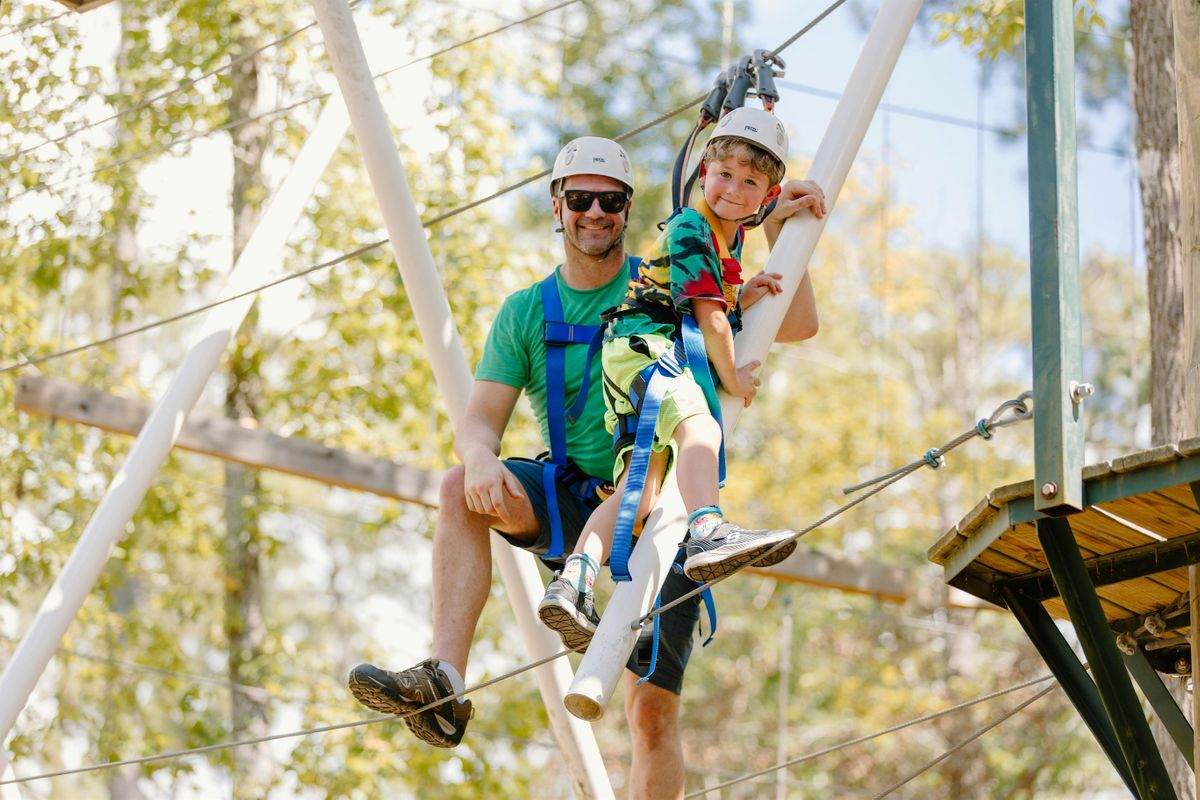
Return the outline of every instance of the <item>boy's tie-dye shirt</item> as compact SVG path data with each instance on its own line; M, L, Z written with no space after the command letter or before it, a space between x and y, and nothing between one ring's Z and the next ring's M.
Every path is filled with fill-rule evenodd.
M692 312L692 300L697 298L713 300L723 303L735 330L739 329L741 312L738 297L743 282L740 261L744 232L740 227L730 254L722 260L718 234L700 209L687 208L672 217L640 265L638 279L631 281L624 301L607 330L606 339L636 336L660 336L671 338L676 337L679 315ZM664 313L654 313L656 306Z

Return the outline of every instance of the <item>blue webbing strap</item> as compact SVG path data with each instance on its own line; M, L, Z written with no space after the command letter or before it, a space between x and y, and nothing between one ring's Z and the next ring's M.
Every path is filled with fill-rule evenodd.
M629 581L628 559L631 548L632 534L646 479L651 456L659 408L670 378L680 375L683 369L681 348L677 347L665 352L660 359L644 369L640 375L646 385L641 403L634 444L616 520L610 558L610 572L614 581Z
M547 421L550 442L550 462L544 466L542 475L548 515L551 523L551 547L543 558L556 559L563 554L563 535L557 497L558 478L568 463L566 440L566 421L575 422L585 406L589 389L592 359L602 343L602 326L565 323L562 304L558 289L557 272L553 272L541 282L540 290L544 322L543 338L546 352ZM577 397L570 410L566 410L565 366L565 347L574 344L590 344ZM636 279L641 259L630 257L627 262L631 280Z
M652 640L650 660L646 674L637 681L637 686L649 680L649 679L656 669L659 647L660 626L661 614L657 614L653 617ZM661 609L661 590L655 601L655 610Z
M707 646L715 636L717 624L717 615L714 600L711 589L704 589L699 596L702 600L708 614L710 633L701 646ZM650 679L656 668L659 648L659 637L660 633L659 622L662 614L656 614L653 619L654 626L652 638L651 655L646 674L636 683L640 684ZM686 556L686 548L681 546L671 567L672 572L683 575L683 566ZM661 590L655 602L655 610L660 609L662 604L662 594ZM693 582L697 586L703 585L697 582Z

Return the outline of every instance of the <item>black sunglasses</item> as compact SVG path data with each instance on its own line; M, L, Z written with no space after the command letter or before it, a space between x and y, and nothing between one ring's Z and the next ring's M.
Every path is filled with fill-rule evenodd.
M587 212L591 207L595 199L599 200L601 210L605 213L619 213L626 208L629 198L628 194L624 191L605 191L599 192L587 190L564 190L558 196L565 201L567 207L570 211L578 213Z

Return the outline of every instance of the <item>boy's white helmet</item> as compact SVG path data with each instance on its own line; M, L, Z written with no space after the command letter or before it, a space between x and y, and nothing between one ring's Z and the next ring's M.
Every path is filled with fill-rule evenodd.
M730 111L720 118L709 141L725 138L735 138L745 140L761 148L776 157L781 163L786 165L788 152L788 137L782 124L774 114L763 109L752 107L739 107Z
M613 140L601 137L585 136L573 140L563 147L556 158L551 175L551 192L557 186L557 182L564 178L577 175L599 175L612 178L624 184L632 194L634 190L633 173L628 155L622 146Z

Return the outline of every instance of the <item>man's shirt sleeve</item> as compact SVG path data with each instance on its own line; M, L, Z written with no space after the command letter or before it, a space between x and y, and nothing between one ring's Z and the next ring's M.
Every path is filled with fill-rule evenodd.
M528 322L516 307L515 297L509 297L504 303L489 332L480 361L475 372L475 379L493 381L524 389L530 381L530 355L529 348L522 335L522 323Z

